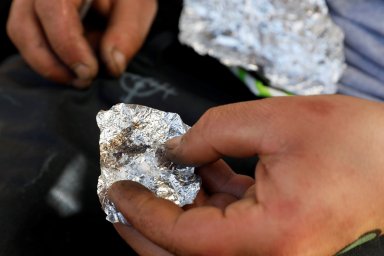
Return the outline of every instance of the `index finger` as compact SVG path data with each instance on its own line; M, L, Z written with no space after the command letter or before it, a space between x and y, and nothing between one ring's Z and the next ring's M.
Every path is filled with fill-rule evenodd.
M14 0L11 7L7 24L7 29L8 35L29 66L44 77L60 83L68 83L74 78L72 73L57 57L52 51L48 43L37 18L34 12L34 2L32 1Z
M83 2L82 0L73 0L69 1L65 0L57 0L53 1L49 0L37 0L35 3L35 9L46 35L52 49L63 63L67 65L76 75L78 79L85 81L90 80L95 77L98 69L97 61L93 53L91 48L83 34L83 28L80 15L79 10Z
M168 157L175 162L190 165L201 165L213 162L225 156L236 157L249 157L262 154L269 154L277 151L281 142L271 131L273 127L271 125L274 118L272 105L270 103L275 99L268 99L266 100L260 100L231 104L213 108L209 110L199 119L197 123L182 136L167 141L166 145Z

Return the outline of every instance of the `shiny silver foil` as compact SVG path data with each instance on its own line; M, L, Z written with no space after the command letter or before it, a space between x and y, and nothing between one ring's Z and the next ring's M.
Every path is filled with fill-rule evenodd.
M179 38L181 42L194 48L198 53L203 55L207 54L220 60L223 64L234 67L241 67L248 70L257 71L269 81L271 86L296 94L305 95L335 93L337 89L336 85L344 70L345 66L343 43L344 36L342 31L334 24L328 14L328 9L324 0L184 0L184 6L180 20L180 31Z
M159 197L167 199L180 206L184 206L193 202L200 188L200 178L194 174L194 167L179 166L171 162L165 157L163 144L170 138L184 134L189 128L176 113L170 113L139 105L119 103L107 111L101 111L96 115L97 123L100 129L100 159L101 173L98 180L97 192L103 209L107 215L106 219L112 223L119 222L126 223L124 217L117 211L107 195L108 189L114 182L122 180L130 180L141 183Z

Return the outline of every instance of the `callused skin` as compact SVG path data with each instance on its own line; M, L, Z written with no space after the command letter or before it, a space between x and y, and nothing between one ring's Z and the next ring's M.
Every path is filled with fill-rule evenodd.
M168 142L168 156L176 162L201 166L199 173L202 177L204 186L195 203L182 209L170 202L156 197L140 185L130 181L117 183L110 189L110 197L132 226L114 225L120 234L140 255L260 255L285 256L332 255L368 231L384 228L383 170L384 134L384 111L383 104L349 97L336 96L287 97L233 104L210 109L183 137ZM141 46L149 30L157 10L157 0L95 0L91 8L108 19L106 29L95 34L84 29L79 12L83 4L83 0L14 0L7 25L8 34L23 57L34 70L46 78L61 83L71 84L79 88L86 88L99 72L100 64L104 63L111 74L117 76L122 73L129 61ZM245 157L258 155L260 160L255 171L255 179L238 175L220 159L224 156Z
M282 97L227 105L211 109L183 136L172 140L167 143L169 157L176 162L201 166L199 173L202 177L204 190L200 193L195 204L182 209L165 200L157 198L142 186L133 182L120 182L113 185L109 196L133 227L116 224L116 228L122 237L142 255L172 254L189 255L262 255L283 256L333 255L368 231L383 228L384 200L380 195L384 192L383 166L384 138L384 109L381 103L338 95L328 96ZM260 159L255 170L255 179L238 175L221 160L222 156L245 157L258 155Z
M144 41L157 11L157 0L94 0L91 9L106 17L107 25L104 31L85 31L79 12L83 4L83 0L13 0L10 15L7 25L8 34L12 41L28 64L38 73L48 79L61 83L71 84L79 88L87 87L98 73L100 65L98 55L100 55L103 63L112 75L117 76L123 72L130 60L140 48Z

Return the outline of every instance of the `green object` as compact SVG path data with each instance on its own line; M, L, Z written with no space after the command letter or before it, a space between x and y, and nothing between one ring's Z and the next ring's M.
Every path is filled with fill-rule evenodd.
M231 68L231 71L256 95L262 97L286 96L294 95L295 94L286 91L270 87L266 85L261 81L257 79L245 70L241 68ZM363 235L351 244L347 246L337 253L335 256L339 256L359 246L376 238L381 234L380 230L376 230L367 233Z
M266 85L261 81L257 79L245 70L241 68L232 68L231 70L255 95L262 97L286 96L293 95L293 94L282 90L270 87Z
M376 231L369 232L363 235L351 244L346 247L336 254L336 256L339 256L361 245L374 239L378 237L380 233L380 231L374 230Z

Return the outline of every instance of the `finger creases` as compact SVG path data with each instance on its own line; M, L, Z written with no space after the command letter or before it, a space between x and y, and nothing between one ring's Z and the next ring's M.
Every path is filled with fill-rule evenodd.
M135 225L135 223L141 226L151 224L144 221L143 223L139 222L135 222L137 216L149 216L152 210L156 212L160 219L172 221L176 219L178 215L182 213L182 209L170 201L156 197L156 195L140 184L132 181L120 181L113 184L109 190L109 196L116 206L118 210L122 212L124 216L128 218L128 222L131 222L133 220L132 224ZM162 211L162 208L167 210Z
M190 241L179 239L184 236L192 239L196 239L203 234L208 236L213 235L215 228L209 229L205 229L209 226L219 227L218 220L223 219L223 214L220 209L212 207L205 207L193 209L186 211L169 201L164 199L158 198L152 193L141 185L131 181L118 182L112 185L109 194L110 198L114 203L119 211L125 216L132 226L151 241L163 248L172 252L176 252L182 249L191 250L189 246ZM212 235L207 233L212 231Z
M73 78L71 71L65 66L52 50L46 39L39 22L34 11L33 1L25 1L15 0L12 5L7 25L7 29L9 36L23 57L30 66L33 69L38 73L48 79L61 83L69 83Z
M271 105L265 100L256 100L258 101L245 102L226 105L209 109L187 133L177 140L171 140L170 143L166 143L168 157L172 160L179 163L191 165L201 165L213 162L219 159L223 156L238 157L251 157L260 154L270 154L275 153L277 139L273 137L273 132L270 128L270 122L263 104Z
M79 13L79 9L82 2L81 0L71 0L73 1L59 0L52 1L46 0L36 0L34 8L49 44L52 50L60 60L76 74L80 79L85 80L93 78L97 72L97 61L93 53L91 48L83 34L83 27ZM78 67L82 67L82 70L77 70Z
M140 184L132 181L120 181L113 184L109 190L109 196L111 200L132 226L151 240L160 245L164 238L168 238L172 237L172 228L177 221L178 217L182 214L183 210L173 203L167 200L156 197L153 193Z
M219 193L223 193L228 194L238 199L242 198L247 190L256 182L251 177L237 174L224 162L225 161L220 160L214 163L204 166L199 169L198 172L202 179L204 188L208 193L212 194Z
M118 77L125 69L128 63L141 47L149 31L157 10L157 1L153 0L142 1L130 0L118 0L113 2L112 6L110 8L109 23L101 43L101 51L103 58L106 63L111 74Z

